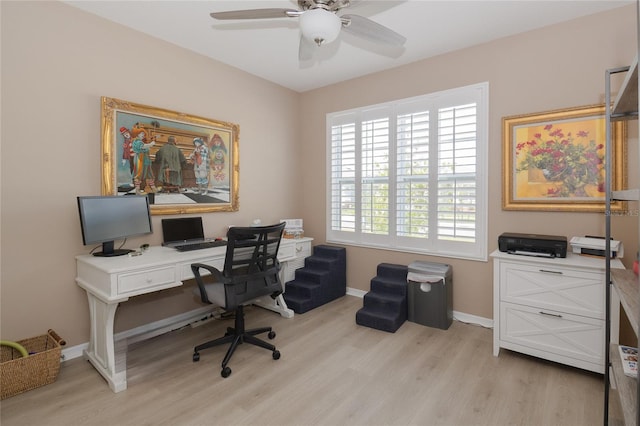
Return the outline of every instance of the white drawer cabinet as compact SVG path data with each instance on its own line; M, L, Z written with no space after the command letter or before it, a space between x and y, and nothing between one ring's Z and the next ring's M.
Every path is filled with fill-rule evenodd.
M567 254L566 258L551 259L513 255L497 251L491 254L494 259L494 355L498 356L500 347L553 361L604 374L605 353L605 315L604 259ZM622 267L621 262L617 261L616 267Z

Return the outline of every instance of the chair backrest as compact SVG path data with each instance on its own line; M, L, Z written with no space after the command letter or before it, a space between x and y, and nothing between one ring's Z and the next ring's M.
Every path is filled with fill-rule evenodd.
M234 291L226 290L226 300L228 308L258 297L268 295L275 297L282 292L282 285L279 277L280 265L277 257L281 239L284 231L285 223L275 225L252 227L230 227L227 234L227 246L224 267L222 273L227 283L233 285Z

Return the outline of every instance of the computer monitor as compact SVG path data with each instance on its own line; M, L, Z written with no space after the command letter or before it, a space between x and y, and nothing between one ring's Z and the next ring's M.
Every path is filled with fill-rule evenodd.
M127 249L114 249L115 240L152 233L152 224L148 196L126 195L124 196L78 196L77 198L83 241L84 245L102 243L102 251L94 253L94 256L115 256L124 255L132 251Z

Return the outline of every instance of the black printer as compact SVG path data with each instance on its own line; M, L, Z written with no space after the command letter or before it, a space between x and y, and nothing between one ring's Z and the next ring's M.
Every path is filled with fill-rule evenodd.
M567 251L567 238L564 236L556 236L532 234L512 233L504 233L499 236L498 241L499 251L514 254L542 257L548 257L552 258L556 257L565 258Z

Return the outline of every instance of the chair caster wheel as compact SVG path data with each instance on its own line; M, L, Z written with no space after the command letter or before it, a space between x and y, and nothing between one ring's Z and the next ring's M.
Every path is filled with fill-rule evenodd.
M200 360L200 356L197 352L193 354L193 362L198 362Z
M274 350L276 351L273 351L272 356L274 360L276 360L280 359L281 354L280 353L278 350Z
M270 331L268 334L268 338L270 339L274 339L276 337L276 333L274 331Z
M229 367L224 367L221 372L221 376L224 378L226 378L230 376L232 371Z

